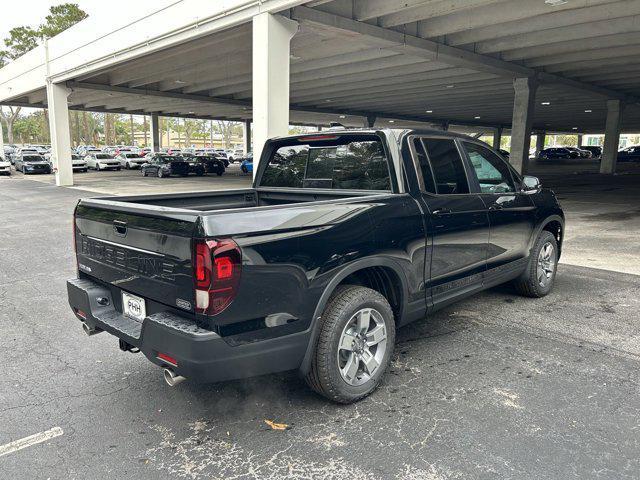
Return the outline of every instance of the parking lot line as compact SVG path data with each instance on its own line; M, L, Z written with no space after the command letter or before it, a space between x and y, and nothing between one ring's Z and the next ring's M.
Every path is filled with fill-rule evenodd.
M63 430L59 427L53 427L52 429L35 434L0 446L0 457L34 445L44 442L64 434Z

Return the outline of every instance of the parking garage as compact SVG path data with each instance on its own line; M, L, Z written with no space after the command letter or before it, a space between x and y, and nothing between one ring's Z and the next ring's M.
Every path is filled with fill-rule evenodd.
M3 364L0 445L58 425L65 434L43 445L0 458L1 466L16 477L31 476L111 478L134 474L141 478L569 478L638 478L640 445L637 436L638 298L640 266L640 173L636 165L615 162L620 133L640 132L639 89L640 1L421 0L249 1L205 2L186 0L119 25L107 25L90 18L0 70L0 104L48 108L56 175L1 180L0 191L5 227L0 230ZM95 195L199 191L242 187L252 180L232 166L222 178L141 178L135 171L74 173L64 160L70 157L68 112L72 110L148 115L151 119L154 148L160 148L158 118L176 117L243 121L256 152L267 137L286 134L290 123L326 129L334 121L349 127L449 129L490 138L495 146L502 135L511 137L510 161L520 171L536 175L557 192L567 214L567 229L557 292L532 306L502 287L453 306L400 331L391 371L378 393L354 407L328 406L308 392L295 375L285 374L214 385L183 384L183 390L167 390L153 368L132 355L123 356L110 338L86 339L68 313L63 280L72 275L71 213L78 198ZM528 151L547 134L605 134L603 161L537 162ZM289 425L278 433L265 426L265 418ZM34 270L33 252L43 253Z
M532 133L541 142L546 132L605 133L601 173L615 173L619 133L640 129L640 112L637 104L638 34L636 20L640 7L636 1L483 1L452 2L340 0L307 2L293 1L235 2L205 7L195 1L192 9L172 5L115 29L100 24L99 19L90 19L44 44L0 71L0 103L48 108L58 185L72 184L68 122L68 109L150 115L154 139L159 139L158 116L229 119L251 123L256 151L267 137L286 134L289 123L324 126L336 121L348 126L457 128L469 132L511 136L511 161L518 170L526 171Z

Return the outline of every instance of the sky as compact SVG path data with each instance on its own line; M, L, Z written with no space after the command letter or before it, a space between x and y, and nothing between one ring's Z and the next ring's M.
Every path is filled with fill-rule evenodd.
M0 40L4 39L12 28L24 25L37 26L43 21L51 6L66 3L75 3L91 16L103 17L107 21L115 15L121 17L130 15L152 8L159 3L154 0L60 0L56 1L50 0L21 0L17 1L5 0L2 3L2 13L0 17Z

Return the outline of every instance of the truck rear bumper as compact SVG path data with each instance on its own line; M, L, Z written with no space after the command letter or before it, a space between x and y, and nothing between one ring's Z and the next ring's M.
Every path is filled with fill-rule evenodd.
M177 374L196 381L213 382L243 378L295 369L299 368L306 351L309 339L309 332L305 331L248 344L232 346L216 333L199 327L189 320L170 312L155 313L146 317L142 323L123 315L115 309L110 290L96 282L86 279L72 279L67 282L69 304L77 317L91 328L103 330L136 347L152 362L160 366L171 368ZM159 358L159 352L175 359L177 365L173 365Z

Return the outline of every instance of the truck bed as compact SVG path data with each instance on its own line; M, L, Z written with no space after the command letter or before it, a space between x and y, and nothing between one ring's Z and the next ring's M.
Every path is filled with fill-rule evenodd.
M158 207L165 209L187 210L202 213L212 211L284 205L329 200L345 199L352 197L360 197L373 194L371 192L355 191L341 191L331 192L310 190L302 192L298 189L290 191L283 189L267 189L263 188L257 189L250 188L239 190L227 190L212 192L147 195L136 196L102 197L95 199L100 201L125 203Z

